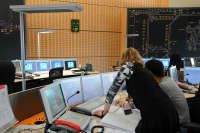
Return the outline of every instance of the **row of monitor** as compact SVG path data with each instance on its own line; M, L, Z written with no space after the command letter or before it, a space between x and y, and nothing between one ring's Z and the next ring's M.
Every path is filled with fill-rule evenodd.
M53 122L66 107L72 105L79 104L89 100L97 97L101 97L105 95L112 84L115 77L116 77L117 73L118 72L108 72L110 73L105 73L94 75L89 75L85 76L68 78L60 80L41 89L40 92L45 110L46 115L48 120L48 122ZM76 92L78 91L79 93Z
M76 68L77 66L76 60L74 59L70 59L66 60L25 60L25 71L28 72L33 72L44 71L48 71L53 68L64 67L65 70L70 70L68 69ZM20 72L22 69L21 70L22 65L21 60L14 60L12 61L16 69L16 72Z
M181 67L188 66L194 67L199 66L199 63L198 58L192 58L194 57L186 58L187 57L181 59L183 63L183 66ZM162 62L165 69L168 69L170 63L170 59L168 58L154 58ZM153 59L151 58L143 58L143 60L146 64L147 61Z
M108 91L113 82L113 81L116 76L118 72L107 72L109 73L104 73L100 74L90 75L75 77L68 78L60 80L50 85L46 86L47 90L51 90L51 89L55 88L55 84L59 84L62 89L63 94L68 105L71 105L78 104L96 97L101 97L107 94ZM70 96L74 95L75 93L76 95L69 99ZM77 91L81 92L77 94L76 93ZM46 96L48 94L47 92ZM56 86L59 87L58 85Z

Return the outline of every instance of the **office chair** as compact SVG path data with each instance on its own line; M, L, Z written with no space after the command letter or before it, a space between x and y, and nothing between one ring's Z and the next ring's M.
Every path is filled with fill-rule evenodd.
M0 84L6 84L8 87L8 92L9 94L13 92L12 87L12 83L14 82L15 78L15 68L13 63L12 62L4 61L0 61Z
M61 78L63 77L63 73L64 67L57 67L59 68L54 68L49 71L49 78L52 80L56 79Z
M0 84L9 84L13 82L15 78L15 68L13 63L12 62L4 61L0 61Z
M92 64L87 63L85 67L85 70L88 71L93 71L93 67Z

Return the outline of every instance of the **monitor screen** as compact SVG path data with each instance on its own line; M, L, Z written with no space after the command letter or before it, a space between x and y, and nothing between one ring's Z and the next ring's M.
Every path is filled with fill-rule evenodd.
M145 63L150 60L152 59L150 58L142 58L142 59L144 62Z
M70 69L78 67L76 65L76 60L68 60L66 61L65 62L65 70L69 70Z
M187 81L192 84L196 84L200 83L200 75L199 77L200 73L200 67L185 67L185 71L186 75L185 77L186 81Z
M64 67L64 61L62 60L51 60L51 68L55 68Z
M54 83L49 85L44 88L41 89L40 92L42 99L42 100L44 107L45 112L47 119L48 122L51 123L55 120L60 117L60 115L64 113L66 110L65 111L66 106L64 97L61 87L60 83L56 82Z
M44 61L46 60L42 61L38 61L37 64L37 71L49 71L50 69L50 61L46 61L48 60Z
M25 63L25 71L30 72L35 72L36 70L36 61L30 60L26 60Z
M157 60L161 61L165 69L168 69L170 61L170 59L159 59Z
M104 92L104 95L106 95L114 80L117 75L118 71L113 72L103 73L101 75Z
M104 96L104 92L101 82L101 75L99 74L95 75L87 75L82 77L82 85L83 89L84 101L87 101L93 98L98 97Z
M81 90L82 90L81 87L81 81L80 79L82 78L78 77L73 77L71 78L67 78L62 80L61 83L62 89L65 99L65 100L68 105L72 105L79 104L83 102L83 94ZM77 91L79 91L78 95L77 93L76 95Z
M174 81L178 81L178 75L177 71L176 66L171 66L169 69L170 76Z

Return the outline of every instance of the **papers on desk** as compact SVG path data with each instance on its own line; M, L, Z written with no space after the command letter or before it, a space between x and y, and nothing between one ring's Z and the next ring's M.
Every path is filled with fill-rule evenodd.
M7 87L4 85L0 85L0 130L1 132L5 132L8 128L12 127L17 121L15 118L11 108L8 96Z
M134 133L135 131L136 126L137 126L139 121L140 121L141 118L140 113L137 109L134 109L132 114L126 115L124 113L122 110L122 109L117 110L119 111L114 112L110 112L104 116L104 117L101 122L102 122L105 127L107 127L119 130L124 131L128 133Z

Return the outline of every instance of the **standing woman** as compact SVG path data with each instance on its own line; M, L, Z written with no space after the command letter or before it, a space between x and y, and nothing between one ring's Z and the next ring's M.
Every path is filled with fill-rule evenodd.
M141 115L141 119L135 130L138 133L175 133L178 129L179 125L177 113L172 103L169 98L161 89L158 84L149 72L143 66L144 64L141 57L139 53L136 49L132 48L128 48L123 54L122 59L122 67L116 77L106 96L105 104L104 106L104 110L99 110L94 113L100 116L106 114L109 110L113 100L119 89L124 81L126 81L126 88L128 95L132 97L135 105L140 111Z

